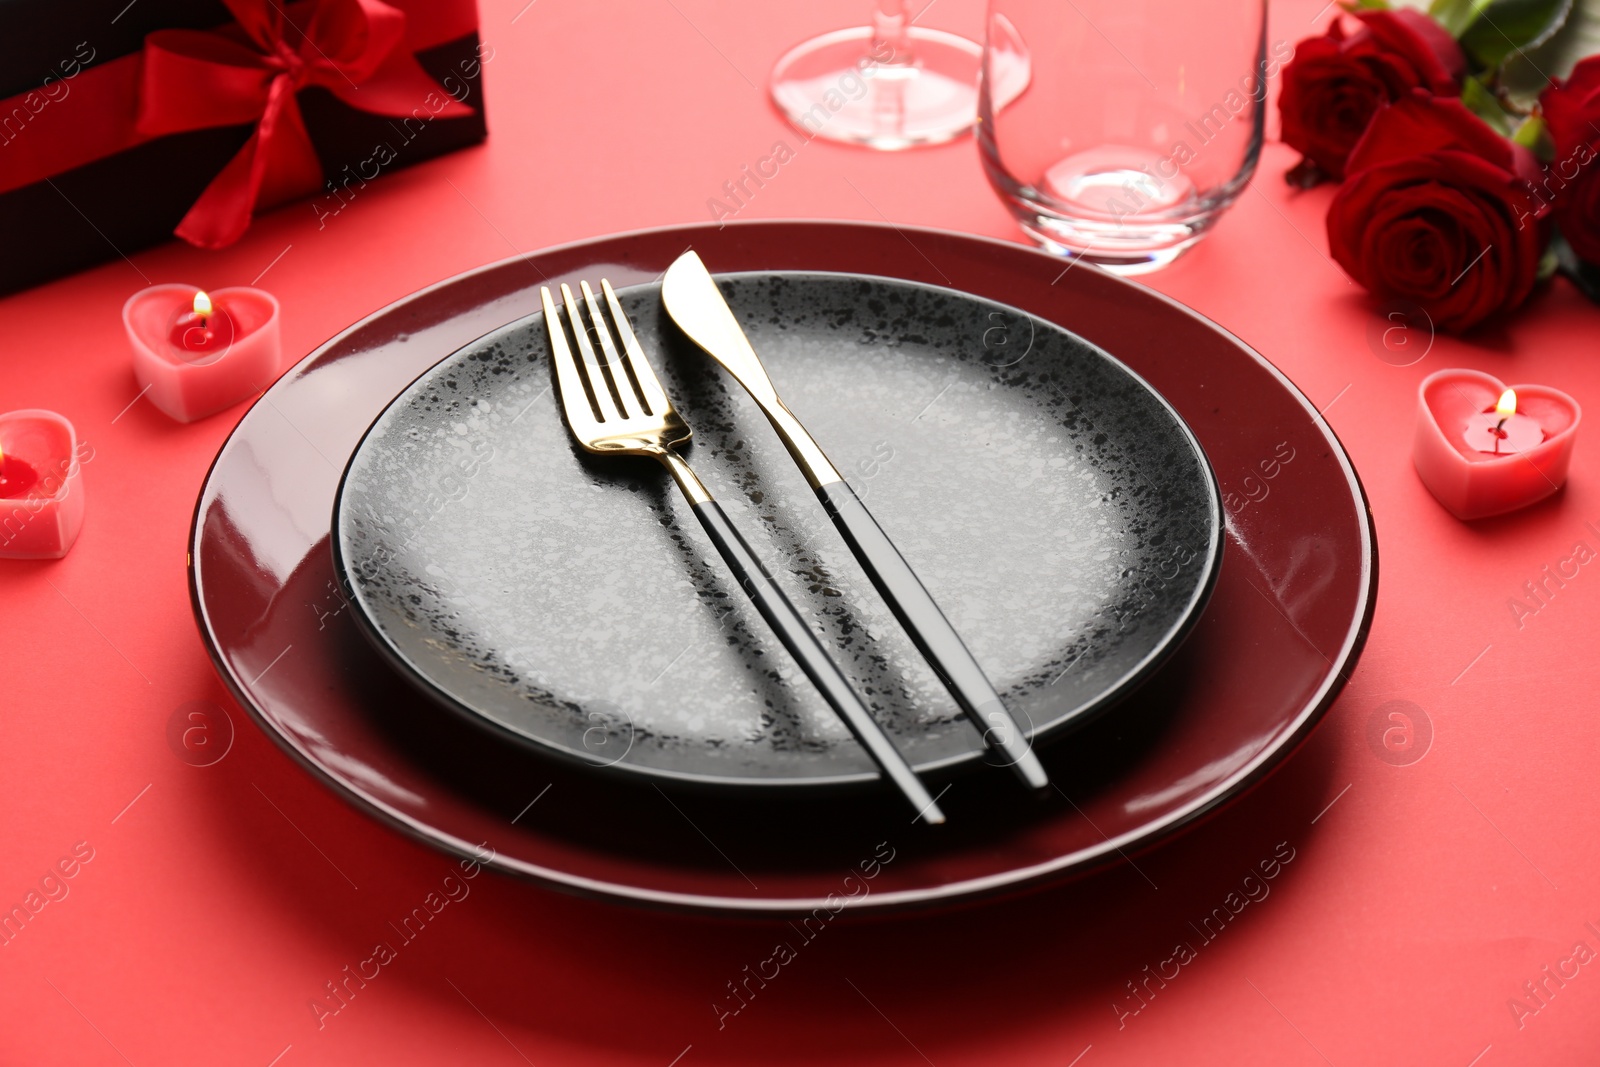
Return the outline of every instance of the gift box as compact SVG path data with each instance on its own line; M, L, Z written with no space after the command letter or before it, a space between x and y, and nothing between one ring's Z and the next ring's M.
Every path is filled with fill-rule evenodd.
M326 226L369 182L390 171L483 140L486 130L480 78L493 52L479 43L475 0L73 0L0 0L0 293L14 291L178 236L200 247L223 248L245 233L254 212L293 201Z

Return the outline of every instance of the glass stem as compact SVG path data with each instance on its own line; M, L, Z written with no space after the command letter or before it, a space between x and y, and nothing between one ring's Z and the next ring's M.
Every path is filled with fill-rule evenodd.
M909 32L911 20L907 10L907 0L877 0L873 14L871 56L883 65L907 66L913 62Z

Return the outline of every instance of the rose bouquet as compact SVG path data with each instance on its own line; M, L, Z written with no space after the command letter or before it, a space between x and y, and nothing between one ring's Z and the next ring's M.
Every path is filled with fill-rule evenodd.
M1443 329L1461 331L1522 304L1539 281L1562 269L1592 298L1600 299L1600 20L1600 0L1434 0L1425 10L1408 0L1354 0L1323 35L1301 42L1285 72L1279 101L1283 140L1303 154L1288 179L1301 187L1332 179L1342 181L1328 212L1331 255L1355 280L1380 298L1413 301Z

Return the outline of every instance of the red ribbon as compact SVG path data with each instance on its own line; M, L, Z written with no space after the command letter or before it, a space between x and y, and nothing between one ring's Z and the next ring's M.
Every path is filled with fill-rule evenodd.
M257 201L278 202L319 190L323 182L321 165L302 118L295 94L301 89L318 85L352 108L383 115L404 116L420 109L425 115L450 117L471 114L471 109L446 95L402 44L406 34L406 13L379 0L307 0L284 8L270 0L224 0L238 23L215 31L160 30L146 36L135 129L140 137L156 137L203 128L257 123L250 140L208 185L174 232L196 246L215 249L231 244L247 230ZM424 104L430 98L445 101L441 109Z

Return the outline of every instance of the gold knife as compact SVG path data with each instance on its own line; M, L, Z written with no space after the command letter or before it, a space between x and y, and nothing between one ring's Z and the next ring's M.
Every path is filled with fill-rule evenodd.
M917 576L804 426L780 398L761 361L698 254L691 250L679 257L663 276L662 299L669 315L685 334L725 368L757 402L815 491L831 519L903 627L985 741L1034 790L1045 790L1050 783L1027 739L966 646Z

